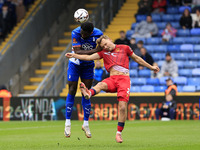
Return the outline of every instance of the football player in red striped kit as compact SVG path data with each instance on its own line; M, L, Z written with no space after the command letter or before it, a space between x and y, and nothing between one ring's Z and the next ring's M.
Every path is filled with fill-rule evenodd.
M108 92L114 93L117 92L117 100L119 101L118 106L119 115L118 118L118 124L116 136L116 142L121 143L123 142L121 135L121 133L124 127L126 118L127 116L127 104L129 100L130 88L129 66L129 56L136 62L152 70L157 73L158 71L159 73L159 67L155 66L152 66L146 62L140 57L134 54L134 53L130 47L126 45L115 45L108 36L104 35L101 36L101 37L97 39L97 45L99 45L103 50L97 53L95 53L91 55L80 55L73 53L66 53L65 57L72 58L76 58L82 60L86 60L86 61L102 59L102 57L104 61L104 65L106 69L110 74L110 77L105 79L89 90L88 90L84 84L85 83L80 83L80 88L82 93L86 99L88 99L93 96L97 94L102 90Z

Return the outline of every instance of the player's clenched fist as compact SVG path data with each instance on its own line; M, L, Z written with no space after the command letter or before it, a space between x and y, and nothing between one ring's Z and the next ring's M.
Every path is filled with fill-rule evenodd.
M158 66L152 66L151 70L152 70L156 73L158 73L160 70Z
M74 54L72 53L67 53L64 55L68 58L72 58Z

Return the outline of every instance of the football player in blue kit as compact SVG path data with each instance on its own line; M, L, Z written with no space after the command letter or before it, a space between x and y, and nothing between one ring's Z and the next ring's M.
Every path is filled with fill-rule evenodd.
M88 89L90 89L92 85L94 74L94 61L84 61L73 58L69 59L68 67L68 71L67 76L68 80L69 92L66 99L66 116L65 129L64 133L65 137L70 137L71 133L71 115L72 113L75 96L77 90L77 86L79 77L80 77L82 82L85 84ZM102 31L96 28L94 28L94 25L90 22L86 22L81 24L82 25L78 27L72 31L72 53L83 54L87 54L89 55L97 52L102 50L101 48L96 45L96 40L102 35L103 35ZM84 112L84 121L82 126L82 130L84 131L87 138L91 138L91 134L88 121L90 113L91 105L90 100L85 99L83 95L82 97L82 104Z

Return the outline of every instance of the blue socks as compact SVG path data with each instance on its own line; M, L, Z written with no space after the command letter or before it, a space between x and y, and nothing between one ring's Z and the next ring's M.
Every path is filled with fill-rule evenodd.
M90 115L91 105L90 100L85 99L84 95L83 97L82 95L82 104L84 112L84 120L87 121L88 121Z
M73 109L74 102L75 96L68 94L66 100L66 119L71 119L71 117ZM90 115L91 105L90 100L85 99L83 95L82 98L82 104L84 112L84 120L87 121L88 121Z
M72 110L73 112L73 107L75 96L68 94L66 100L66 119L70 119L71 118Z

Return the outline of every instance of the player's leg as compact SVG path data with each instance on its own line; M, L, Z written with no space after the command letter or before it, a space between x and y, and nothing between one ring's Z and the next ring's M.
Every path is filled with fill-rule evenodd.
M82 84L81 82L80 87L82 93L86 99L89 99L93 96L99 93L103 90L103 91L107 91L108 90L108 86L107 83L103 82L99 82L98 84L93 87L89 90L87 89L83 82Z
M78 68L79 66L71 62L69 62L68 67L68 75L67 73L68 83L69 90L66 100L66 116L65 127L65 131L64 133L66 137L70 137L71 133L71 117L73 109L74 102L75 96L77 89L78 80L79 76Z
M130 77L128 76L118 76L116 80L117 82L116 81L117 87L117 95L119 103L118 106L119 115L118 119L118 123L116 137L116 142L121 143L123 142L121 135L122 131L123 131L127 115L127 104L129 100L130 90Z

